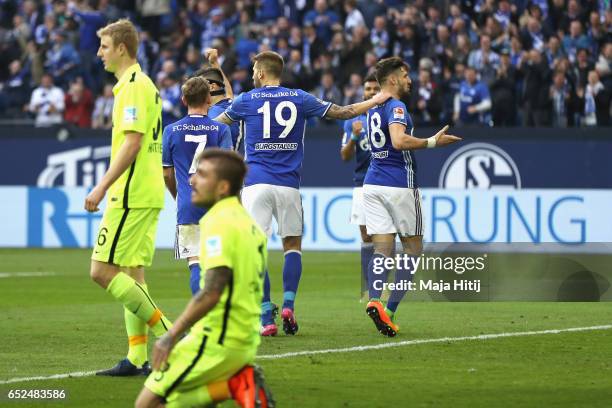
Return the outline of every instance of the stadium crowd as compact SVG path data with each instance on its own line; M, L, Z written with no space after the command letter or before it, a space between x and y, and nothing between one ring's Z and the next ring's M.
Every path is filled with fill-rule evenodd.
M114 79L104 71L96 55L99 42L95 31L107 23L127 15L143 31L137 57L144 71L154 78L162 96L164 125L179 119L185 113L180 101L180 83L203 65L203 49L218 48L222 68L230 77L235 94L252 88L251 57L258 52L272 49L285 57L284 86L305 89L320 98L344 105L362 100L362 81L379 59L393 55L401 56L411 67L412 93L406 102L416 125L546 126L610 126L612 85L612 11L608 0L479 0L471 1L328 0L244 0L240 1L186 0L0 0L0 119L32 117L38 127L67 121L79 127L110 128Z

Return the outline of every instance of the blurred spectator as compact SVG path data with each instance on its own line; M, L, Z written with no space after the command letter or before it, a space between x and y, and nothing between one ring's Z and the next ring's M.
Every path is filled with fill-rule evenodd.
M380 59L384 58L388 54L388 50L390 45L390 36L386 28L386 20L384 16L377 16L374 21L374 26L372 30L370 35L370 39L375 55Z
M304 17L304 25L312 24L315 27L317 35L324 43L328 43L331 39L332 33L332 28L336 26L340 27L339 22L340 21L338 16L334 11L328 10L327 1L325 0L315 0L314 9L307 12Z
M320 85L316 89L314 93L315 96L322 100L331 102L338 105L342 105L342 95L335 83L333 74L330 72L324 72L321 77Z
M201 35L201 48L202 52L209 48L213 47L213 40L226 37L228 32L228 28L225 23L223 17L223 12L221 8L217 7L210 11L210 18L207 22L206 26Z
M553 34L548 40L547 44L546 44L544 52L548 62L550 68L553 68L554 61L565 56L558 37Z
M312 24L306 23L303 30L304 35L302 39L302 52L304 60L304 64L312 67L321 54L325 52L326 48L325 44L322 40L318 38L317 32Z
M93 96L90 90L85 87L83 78L78 77L70 83L69 89L65 96L65 103L64 120L77 126L83 128L87 128L91 127L91 122L93 107Z
M307 82L307 78L311 78L311 73L308 67L303 64L302 59L301 52L295 49L290 52L289 59L285 66L284 74L285 76L282 82L287 84L287 86L295 88L300 87L301 83Z
M411 91L409 108L413 119L416 125L430 126L439 124L440 116L443 106L442 96L438 85L432 81L430 70L423 69L419 69L418 80L414 82Z
M52 74L46 73L42 76L41 85L33 91L28 109L31 112L35 114L35 125L38 127L44 127L62 123L63 112L65 107L64 102L64 93L61 88L54 86Z
M158 87L162 102L162 126L164 127L176 121L181 118L182 114L181 93L178 74L174 71L167 73L163 70L158 76Z
M26 105L30 96L29 77L29 73L27 69L23 68L20 60L13 60L9 66L9 77L6 82L0 83L0 109L6 113L15 116L19 116L19 112L23 111L24 106Z
M260 7L257 9L256 18L258 22L265 22L274 20L278 18L281 14L281 7L278 0L260 0Z
M109 84L106 84L103 89L103 93L96 99L94 109L92 115L92 127L95 129L110 129L112 126L112 115L114 98L113 89L113 85Z
M455 122L464 125L489 125L491 105L492 105L488 87L482 82L477 80L477 75L476 70L472 67L465 68L465 80L461 83L459 93L455 96L454 109L454 114L453 118Z
M544 33L541 23L537 18L532 16L528 18L526 27L521 33L521 41L524 49L535 49L542 52L545 43L550 33Z
M588 72L588 83L584 92L584 125L589 126L608 126L610 119L610 91L605 89L596 70Z
M354 72L350 77L349 83L344 89L344 98L341 105L348 105L356 103L363 101L363 91L362 76Z
M52 33L53 45L51 49L47 53L47 64L45 68L52 74L56 83L60 86L65 86L76 76L79 70L80 58L78 53L72 44L66 41L66 33L61 30L57 30Z
M482 76L484 81L488 83L491 83L495 76L495 72L499 66L500 59L498 54L491 50L491 38L487 35L482 35L480 42L480 48L471 52L468 59L468 65L473 68Z
M549 90L549 70L548 65L539 51L534 49L524 54L519 65L519 70L524 77L524 89L522 97L523 105L523 126L544 126L548 125Z
M365 27L365 21L362 13L357 7L357 0L344 0L344 11L346 14L346 18L344 24L344 29L346 33L350 38L353 28L357 26L364 25Z
M564 128L568 126L568 105L570 101L570 89L568 85L563 71L556 71L553 76L553 82L550 89L550 97L552 104L552 126Z
M75 16L76 20L79 24L79 42L78 49L81 61L81 66L86 86L92 89L98 89L101 84L103 71L97 59L96 54L100 44L97 32L106 22L106 18L100 11L95 9L94 4L94 0L87 0L81 3L69 3L69 11Z
M612 86L612 42L607 42L603 48L601 54L600 54L595 67L598 72L603 83L606 88L610 89Z
M246 37L240 39L236 42L235 49L236 54L237 58L237 63L239 68L248 68L251 64L251 60L257 53L258 48L259 44L256 40L256 36L254 32L249 31Z
M565 36L562 43L564 51L567 56L572 64L576 59L577 53L579 49L590 49L590 41L587 36L583 34L581 21L576 20L571 22L569 36Z
M516 126L516 83L517 79L516 70L512 65L510 59L510 54L508 50L502 50L500 60L500 64L496 72L496 76L492 83L490 88L492 105L492 118L495 126Z
M400 57L411 67L415 67L418 65L418 61L420 54L420 41L416 36L415 29L412 25L402 24L398 29L397 37L393 49L393 54Z

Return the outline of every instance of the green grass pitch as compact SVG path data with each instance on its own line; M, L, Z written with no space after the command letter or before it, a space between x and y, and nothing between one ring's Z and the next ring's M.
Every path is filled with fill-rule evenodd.
M612 407L612 338L610 329L579 332L407 345L383 349L260 360L280 407ZM89 250L3 250L0 255L0 382L15 378L50 375L107 368L125 355L127 344L120 305L88 279ZM377 333L359 301L358 253L305 252L303 273L296 309L301 332L295 337L280 336L263 339L259 355L272 355L289 352L340 348L421 339L468 336L493 333L535 331L611 324L610 303L581 303L511 302L479 303L407 302L399 306L398 321L402 331L395 339L387 339ZM0 407L130 407L142 385L144 378L122 379L83 377L0 384ZM151 294L170 318L176 317L189 299L188 270L184 264L173 260L171 251L160 250L147 274ZM62 402L8 401L7 394L10 389L64 389L69 396ZM274 301L280 302L282 254L272 251L270 258ZM18 272L50 272L47 276L12 276ZM233 407L229 401L222 407Z

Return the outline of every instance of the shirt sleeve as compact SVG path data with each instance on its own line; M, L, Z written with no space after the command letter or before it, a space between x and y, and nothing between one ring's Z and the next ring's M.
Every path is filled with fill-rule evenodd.
M213 220L207 220L206 224L200 223L201 228L200 253L200 262L203 274L210 269L224 266L233 269L233 265L234 231L231 226L223 226Z
M387 124L398 123L402 124L407 127L407 111L406 107L404 103L398 100L392 100L387 104L386 108Z
M233 150L234 148L231 133L229 126L222 126L220 134L219 145L220 148L224 149Z
M321 100L308 93L304 91L299 91L302 93L304 114L308 118L313 117L317 117L321 118L325 116L325 115L333 103Z
M226 109L224 113L228 118L234 122L244 120L245 116L246 116L244 111L243 102L243 94L241 94L235 98L231 105Z
M166 126L164 129L162 139L162 163L163 167L174 167L174 164L172 158L171 144L170 140L171 136L170 126Z
M147 134L147 110L148 106L145 93L142 89L140 91L136 81L125 85L125 88L121 94L120 98L121 98L120 104L121 108L119 114L119 125L120 131L127 132L135 132L143 134Z

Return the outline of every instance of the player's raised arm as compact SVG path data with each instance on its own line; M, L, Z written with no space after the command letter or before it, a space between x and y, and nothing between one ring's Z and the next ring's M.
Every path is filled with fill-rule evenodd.
M153 363L153 369L158 370L162 369L172 348L182 334L192 327L195 323L204 317L219 301L225 288L232 276L232 270L225 266L221 266L207 270L205 277L204 287L195 295L167 333L162 336L156 343L154 348Z
M230 106L226 109L227 110L213 119L214 121L230 125L234 122L244 120L242 105L242 93L235 98Z
M345 106L339 106L333 103L324 116L327 118L334 119L340 119L344 120L353 118L366 112L377 105L381 104L391 97L391 93L384 91L378 93L368 100Z
M110 165L107 171L100 181L88 195L85 200L85 209L90 212L95 212L99 210L98 206L109 188L132 164L136 158L141 148L143 134L136 132L125 132L125 141L119 149L116 156Z
M218 61L218 50L214 48L210 48L205 51L205 55L209 62L212 67L217 69L221 72L224 81L225 93L228 98L233 99L234 96L233 91L231 84L229 80L222 69Z
M355 154L355 145L359 142L363 128L363 124L360 120L356 120L351 123L349 128L349 122L346 122L343 137L343 141L340 153L341 157L343 161L348 161L352 159Z
M406 126L400 123L391 123L389 126L389 130L393 147L399 150L412 150L445 146L461 140L461 138L453 135L445 134L449 127L448 125L447 125L434 135L428 138L418 138L405 133Z

